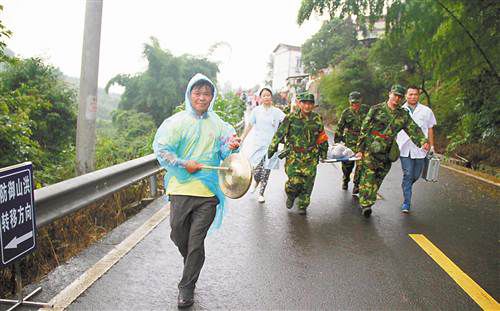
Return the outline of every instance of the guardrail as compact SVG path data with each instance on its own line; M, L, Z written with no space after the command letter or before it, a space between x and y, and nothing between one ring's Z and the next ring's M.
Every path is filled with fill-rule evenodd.
M156 174L162 170L153 154L146 156L109 167L67 180L39 189L35 190L34 194L37 217L37 227L39 228L49 224L55 220L77 211L131 184L146 178L150 177L150 185L152 197L156 195Z

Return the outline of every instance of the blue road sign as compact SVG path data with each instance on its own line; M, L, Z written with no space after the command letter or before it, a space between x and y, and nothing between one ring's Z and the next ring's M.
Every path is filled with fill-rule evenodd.
M34 193L32 165L29 161L21 164L0 169L0 248L1 256L0 267L19 260L34 250L36 245L36 230L34 200Z

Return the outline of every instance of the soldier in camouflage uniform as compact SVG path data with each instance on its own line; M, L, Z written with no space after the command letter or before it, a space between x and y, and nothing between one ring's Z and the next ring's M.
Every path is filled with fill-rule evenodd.
M341 117L335 131L335 142L344 142L346 146L356 153L358 149L356 149L361 127L365 114L365 109L362 109L361 104L362 98L361 93L357 91L354 91L349 94L349 99L350 107L347 108L342 112ZM342 163L343 178L342 189L347 191L351 173L353 170L355 165L355 161L347 161ZM354 180L353 194L358 194L359 190L359 177L360 165L356 165Z
M288 114L280 125L268 149L268 156L271 157L277 151L279 143L284 143L285 147L284 151L280 154L280 158L286 157L285 169L288 179L285 185L285 191L287 195L286 208L291 209L296 198L300 214L305 214L307 208L310 203L310 197L314 184L316 173L316 168L320 158L326 158L328 149L328 137L324 130L323 122L320 115L312 111L314 107L314 96L307 92L299 95L299 110Z
M359 202L364 216L369 218L372 212L371 207L375 202L378 190L382 183L391 166L391 161L395 161L399 158L399 154L392 153L400 151L394 139L400 130L404 130L414 142L418 142L424 149L428 150L429 146L427 140L419 126L415 123L406 110L399 105L405 93L405 88L397 84L392 86L387 103L376 104L371 108L363 122L357 148L358 152L355 156L362 157L359 193Z

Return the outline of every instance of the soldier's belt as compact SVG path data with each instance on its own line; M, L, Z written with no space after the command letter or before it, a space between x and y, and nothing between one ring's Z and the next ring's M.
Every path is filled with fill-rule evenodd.
M347 129L348 132L355 134L359 134L361 132L359 130L355 130Z
M385 140L390 140L390 137L387 135L380 133L379 131L373 130L371 133L371 134L379 137L384 139Z

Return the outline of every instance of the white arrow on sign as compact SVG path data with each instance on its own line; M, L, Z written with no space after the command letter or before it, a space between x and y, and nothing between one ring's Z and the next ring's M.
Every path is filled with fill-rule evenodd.
M10 249L17 248L18 245L23 242L33 237L33 232L31 231L27 233L18 238L16 237L8 243L5 247L5 249Z

